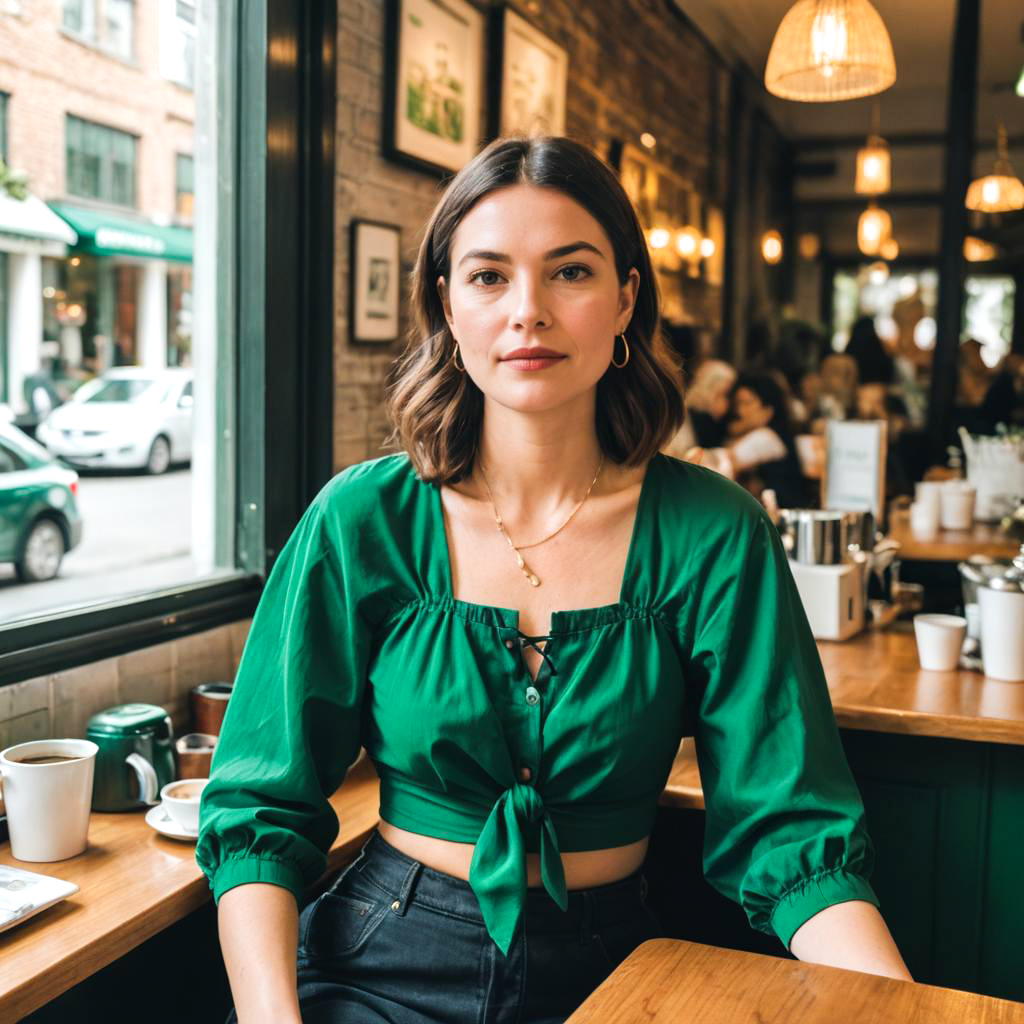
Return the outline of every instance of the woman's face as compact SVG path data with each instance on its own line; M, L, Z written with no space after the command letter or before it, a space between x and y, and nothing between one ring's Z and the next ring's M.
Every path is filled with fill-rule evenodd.
M754 391L745 387L738 387L735 392L733 398L733 411L734 427L737 433L745 433L768 424L774 415L773 407L764 405Z
M557 190L517 184L497 190L479 201L462 220L453 236L449 281L440 276L437 283L450 329L459 346L462 364L487 399L519 412L543 412L590 396L612 360L613 346L618 345L617 361L624 356L615 336L625 330L631 318L640 278L634 267L624 285L618 282L611 243L600 224L577 202Z

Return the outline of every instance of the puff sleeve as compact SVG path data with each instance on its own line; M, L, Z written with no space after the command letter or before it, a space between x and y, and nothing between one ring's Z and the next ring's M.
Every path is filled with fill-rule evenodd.
M252 622L212 764L211 777L202 795L196 860L208 878L216 900L229 889L250 882L269 882L289 889L301 906L304 888L314 882L326 869L326 855L338 831L338 820L327 799L343 779L360 748L360 715L367 667L370 631L362 611L357 585L360 576L338 507L336 477L310 505L274 564Z
M693 592L691 621L693 632L689 677L696 692L695 741L706 806L704 865L706 879L723 894L742 905L753 928L777 935L788 949L793 934L805 921L829 905L857 899L879 904L868 882L874 851L865 829L863 804L843 751L818 653L777 530L760 508L746 509Z

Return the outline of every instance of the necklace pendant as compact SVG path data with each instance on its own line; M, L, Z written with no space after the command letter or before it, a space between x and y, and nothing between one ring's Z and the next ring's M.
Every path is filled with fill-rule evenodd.
M525 561L520 553L516 550L516 556L519 568L526 571Z
M540 580L534 573L530 572L527 574L527 578L532 587L537 587L540 585Z

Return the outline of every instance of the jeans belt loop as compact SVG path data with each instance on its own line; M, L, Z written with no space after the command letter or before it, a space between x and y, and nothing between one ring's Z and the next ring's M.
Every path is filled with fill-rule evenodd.
M423 864L415 861L409 868L402 883L397 897L391 904L391 911L398 916L404 916L413 897L416 883L423 869Z

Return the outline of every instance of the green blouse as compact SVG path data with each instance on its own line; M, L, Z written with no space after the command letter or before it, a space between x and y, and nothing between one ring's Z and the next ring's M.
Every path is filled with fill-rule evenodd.
M363 745L380 773L381 817L400 829L475 845L469 877L491 937L507 953L527 892L525 852L539 851L543 887L563 909L567 894L560 853L617 847L647 837L682 735L694 735L707 811L703 867L710 883L743 906L753 927L788 941L801 924L828 905L860 898L878 904L867 880L873 857L859 794L844 757L821 665L777 532L760 507L743 489L708 470L658 454L646 469L618 603L553 613L546 645L519 632L517 611L454 600L439 489L420 480L404 454L355 465L329 481L308 509L273 567L252 624L202 802L197 857L216 898L236 885L265 881L289 888L297 897L322 874L339 823L328 801ZM526 642L543 647L544 661L534 681L521 655Z

